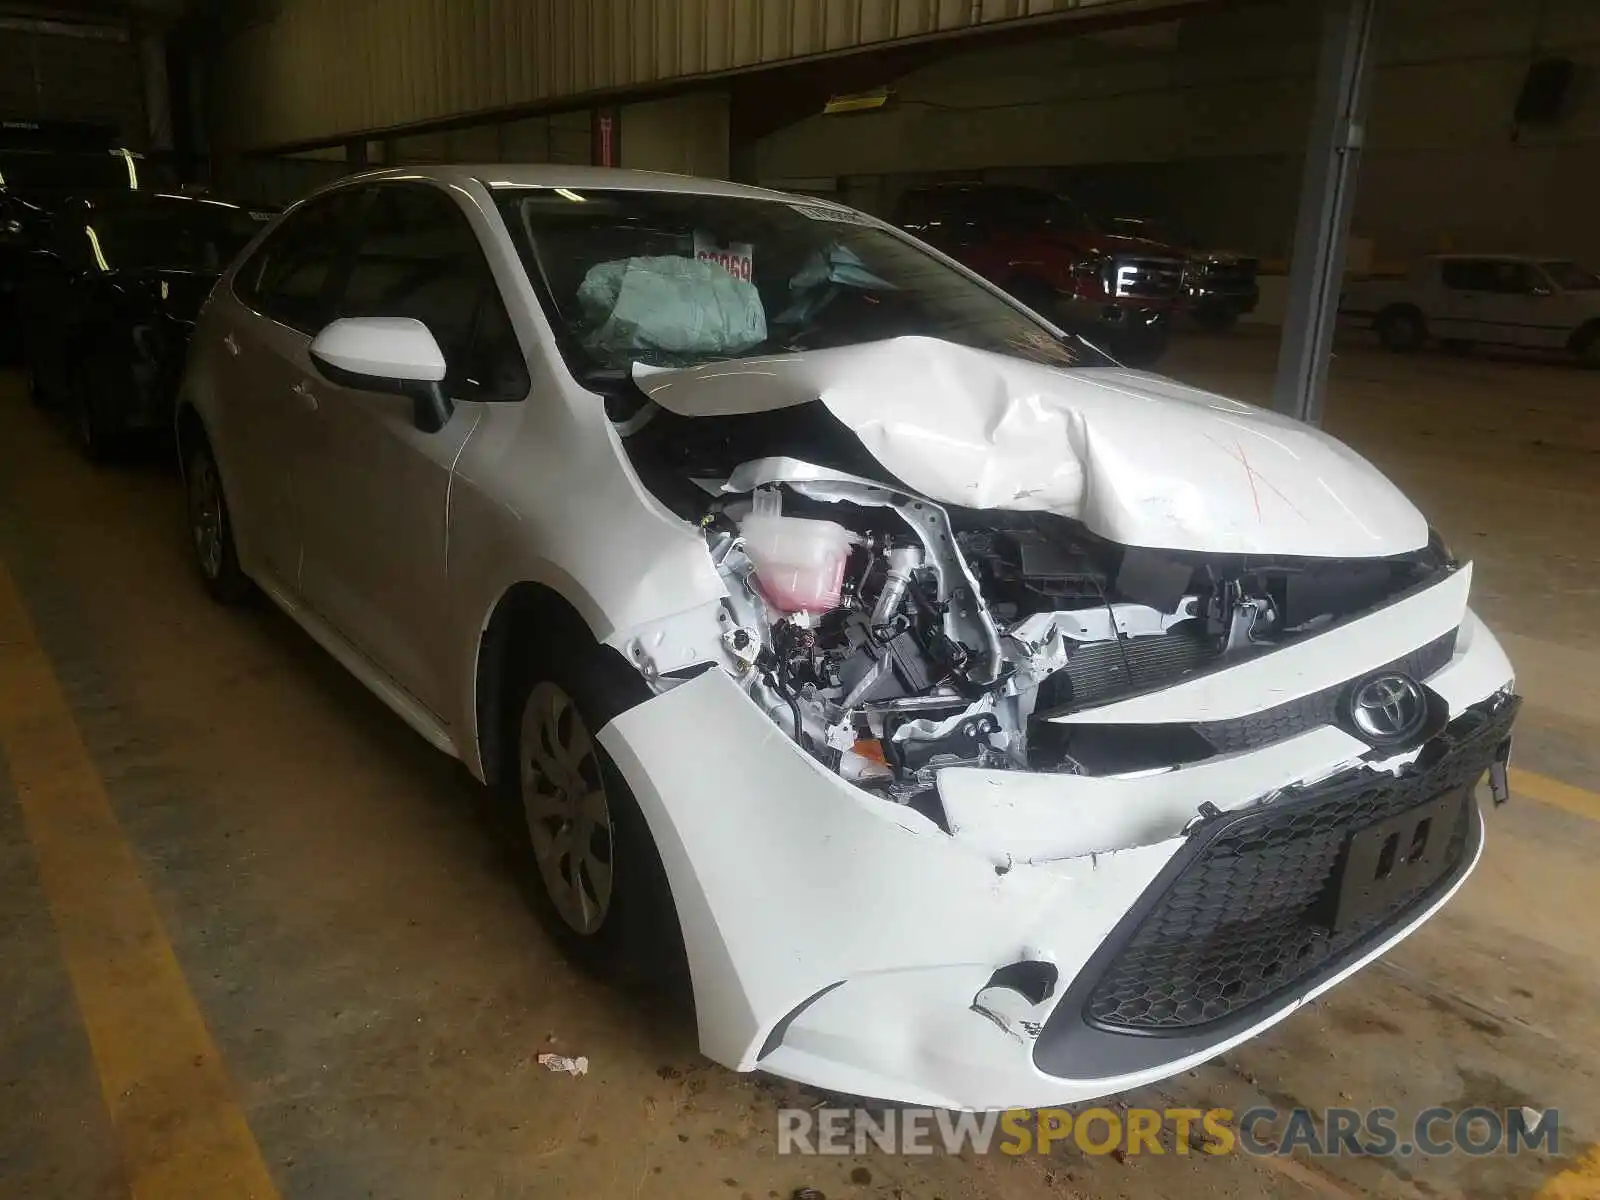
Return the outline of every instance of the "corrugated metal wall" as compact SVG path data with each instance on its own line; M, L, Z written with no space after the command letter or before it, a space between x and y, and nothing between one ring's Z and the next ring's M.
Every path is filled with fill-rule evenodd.
M1031 17L1068 13L1170 6L1175 0L279 0L274 17L237 33L215 61L219 138L229 148L257 148L303 142L611 89L628 88Z
M146 140L141 71L136 48L125 29L114 27L74 27L36 20L0 19L0 117L11 118L87 121L117 126L126 145L142 149Z

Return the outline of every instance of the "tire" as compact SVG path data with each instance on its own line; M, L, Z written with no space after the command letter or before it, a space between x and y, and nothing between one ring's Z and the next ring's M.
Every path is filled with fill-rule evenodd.
M90 358L78 367L74 374L73 385L64 405L76 442L85 459L94 464L105 464L114 460L124 447L125 434L119 423L112 418L108 401L114 397L117 383L115 372L104 359Z
M1215 306L1194 309L1193 317L1196 324L1205 331L1215 334L1222 334L1231 331L1239 321L1239 313L1235 310L1227 307Z
M1149 368L1159 361L1167 351L1171 337L1170 322L1164 320L1157 325L1136 331L1123 333L1115 343L1119 359L1127 366L1140 369Z
M1573 339L1572 346L1580 364L1590 369L1600 369L1600 321L1583 327Z
M25 361L26 385L29 399L33 405L43 410L48 410L54 406L53 399L46 388L41 384L40 377L36 363L29 357Z
M1410 306L1393 306L1379 314L1375 326L1379 339L1384 348L1396 353L1412 353L1425 346L1428 336L1426 323L1420 311Z
M213 599L224 605L242 605L253 596L253 584L240 568L228 509L219 470L208 442L199 436L189 451L183 470L190 545L202 582Z
M678 989L687 976L681 934L667 877L645 818L619 769L594 736L608 721L652 695L640 676L614 652L596 645L582 632L557 625L544 644L525 649L506 697L502 760L497 790L518 879L538 919L572 963L612 983Z
M1058 298L1056 290L1047 280L1034 276L1021 276L1011 280L1004 289L1018 301L1042 316L1052 321L1058 320L1056 311Z

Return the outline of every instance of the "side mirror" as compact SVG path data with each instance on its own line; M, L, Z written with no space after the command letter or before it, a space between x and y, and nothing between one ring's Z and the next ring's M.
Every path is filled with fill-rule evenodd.
M419 320L401 317L339 318L323 329L311 343L310 355L319 372L337 386L405 396L413 400L415 426L425 432L437 432L448 420L453 409L441 386L447 371L445 357L430 330Z

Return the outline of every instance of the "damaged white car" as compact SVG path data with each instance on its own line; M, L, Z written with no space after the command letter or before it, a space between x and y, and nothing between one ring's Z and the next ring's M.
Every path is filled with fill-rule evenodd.
M1114 364L907 235L841 206L720 183L596 170L499 166L382 173L345 180L289 211L223 279L201 319L177 420L197 562L211 592L230 601L259 586L413 726L507 798L540 910L573 957L624 973L686 960L705 1055L841 1092L950 1107L1037 1106L1111 1094L1187 1068L1261 1031L1378 955L1441 907L1478 860L1482 827L1473 788L1487 771L1500 799L1517 701L1506 655L1467 606L1471 578L1397 489L1359 456L1314 428Z

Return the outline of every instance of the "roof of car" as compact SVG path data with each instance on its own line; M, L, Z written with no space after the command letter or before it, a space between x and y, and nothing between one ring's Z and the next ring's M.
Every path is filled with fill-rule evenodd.
M1437 261L1489 261L1534 262L1566 261L1566 256L1546 254L1480 253L1450 253L1431 256Z
M752 186L687 175L597 167L548 164L464 163L416 165L363 173L342 178L335 187L382 180L427 179L448 183L480 182L488 186L635 190L813 202L813 197L797 196Z
M232 208L245 211L268 212L276 211L278 206L246 204L222 197L207 195L193 195L171 192L135 191L123 188L113 189L75 191L63 199L62 207L82 206L100 211L164 208L176 208L180 206L203 206Z

